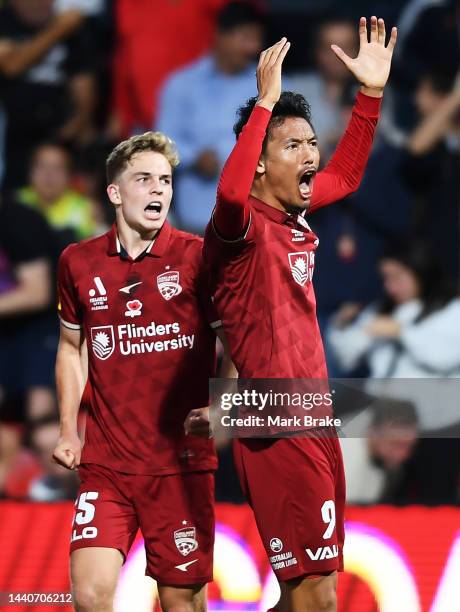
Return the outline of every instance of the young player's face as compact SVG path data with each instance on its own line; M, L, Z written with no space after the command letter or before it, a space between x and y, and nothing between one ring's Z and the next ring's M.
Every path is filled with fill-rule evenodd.
M308 122L304 119L296 117L287 117L281 125L272 127L270 133L265 150L261 158L264 173L263 174L264 190L286 209L293 207L304 209L308 208L311 200L314 180L319 165L320 157L316 135Z
M128 226L142 234L150 233L161 228L168 213L173 193L172 186L172 167L164 155L151 151L144 151L133 156L126 168L120 175L116 183L108 186L108 195L117 208L117 214L121 214Z

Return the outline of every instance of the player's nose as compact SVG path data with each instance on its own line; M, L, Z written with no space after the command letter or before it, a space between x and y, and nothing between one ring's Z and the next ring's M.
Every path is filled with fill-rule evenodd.
M163 192L163 186L159 178L155 178L152 182L150 192L153 196L153 194L161 195Z

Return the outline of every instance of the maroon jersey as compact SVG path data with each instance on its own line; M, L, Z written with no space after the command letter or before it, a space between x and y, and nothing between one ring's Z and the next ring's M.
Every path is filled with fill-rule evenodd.
M327 373L323 347L316 316L316 304L312 281L318 239L303 216L287 214L249 196L271 112L256 105L224 168L219 185L216 208L205 235L204 256L210 271L214 300L230 345L233 360L241 378L326 378ZM316 176L309 212L346 196L359 187L370 150L381 100L359 93L348 128L329 164ZM224 240L221 236L233 236L235 240Z
M208 379L213 376L215 367L215 334L210 326L218 326L211 302L207 300L201 261L202 239L177 230L165 223L152 245L133 261L118 242L115 225L106 235L69 246L61 255L58 274L59 314L63 325L72 329L83 328L88 347L90 403L81 463L96 463L125 473L155 475L217 468L213 442L184 434L183 423L189 410L208 405Z

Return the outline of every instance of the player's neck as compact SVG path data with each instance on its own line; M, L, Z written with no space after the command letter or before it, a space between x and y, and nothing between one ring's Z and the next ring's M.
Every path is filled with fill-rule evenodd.
M251 191L251 196L260 200L266 204L280 211L288 213L288 212L283 205L275 196L262 186L255 184L253 184Z
M132 259L136 259L151 243L155 238L159 230L155 230L148 232L142 232L127 225L126 222L117 219L117 229L118 237L123 247Z

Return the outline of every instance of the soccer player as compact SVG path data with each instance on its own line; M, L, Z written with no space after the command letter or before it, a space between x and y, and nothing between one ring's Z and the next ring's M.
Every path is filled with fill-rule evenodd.
M188 612L206 610L205 585L211 580L214 530L213 479L217 461L204 416L208 402L208 380L214 373L216 336L212 328L218 326L211 302L206 299L206 282L202 272L202 239L171 227L166 220L172 196L172 171L179 161L173 142L160 132L149 132L120 143L107 159L108 195L116 210L116 223L107 234L68 247L59 258L58 286L61 333L56 366L56 379L61 418L61 437L54 453L55 459L70 469L78 468L81 482L71 536L71 577L76 608L79 612L112 610L117 579L139 526L145 539L147 559L146 573L157 580L162 609ZM88 352L90 407L86 422L85 443L83 450L76 430L82 385L79 349L86 338ZM198 435L185 435L184 422L189 431Z
M333 157L324 170L318 173L319 153L308 105L301 95L281 91L281 67L290 43L284 38L261 54L257 70L258 95L241 108L235 130L238 140L223 170L218 189L216 207L205 234L204 257L210 269L212 292L240 378L327 378L323 348L316 318L312 276L318 239L307 223L304 215L356 191L360 183L371 147L383 90L388 77L396 36L395 28L386 47L384 20L372 17L369 41L366 20L361 18L359 27L360 47L358 57L353 60L335 45L332 49L362 85L347 129ZM341 454L337 437L312 430L309 437L273 439L239 439L234 442L235 461L240 480L252 507L262 540L281 587L282 597L278 609L307 612L336 611L336 572L343 569L342 550L344 535L343 519L345 487Z

